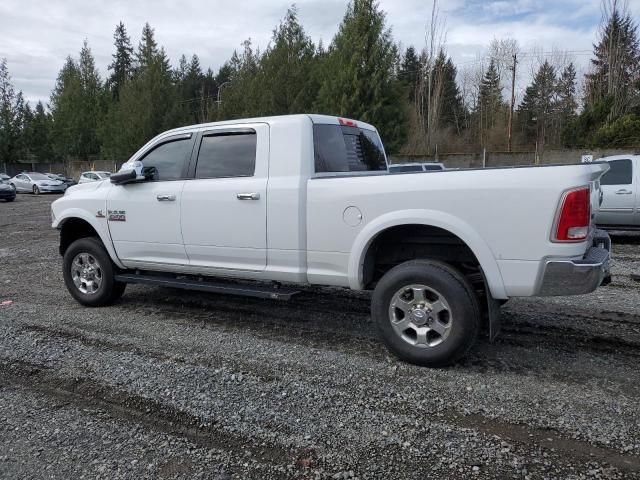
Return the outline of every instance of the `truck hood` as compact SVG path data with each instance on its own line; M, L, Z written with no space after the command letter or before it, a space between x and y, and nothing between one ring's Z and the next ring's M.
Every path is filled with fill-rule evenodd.
M101 187L104 182L97 181L95 182L91 182L73 185L68 187L65 192L65 196L73 195L77 193L94 191Z

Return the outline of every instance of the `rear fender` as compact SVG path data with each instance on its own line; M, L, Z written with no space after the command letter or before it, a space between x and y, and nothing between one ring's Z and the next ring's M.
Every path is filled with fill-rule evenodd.
M457 236L466 243L478 260L493 298L498 299L507 299L503 281L498 265L492 252L486 243L470 225L458 218L440 211L417 209L390 212L380 216L371 221L363 228L354 241L349 260L348 271L349 287L360 291L363 287L363 264L366 253L370 245L379 233L391 227L414 224L436 227L446 230Z

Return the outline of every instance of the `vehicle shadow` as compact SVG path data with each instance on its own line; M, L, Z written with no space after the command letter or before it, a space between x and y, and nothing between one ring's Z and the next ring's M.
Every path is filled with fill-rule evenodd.
M640 231L636 232L629 232L613 231L609 233L613 244L640 245Z

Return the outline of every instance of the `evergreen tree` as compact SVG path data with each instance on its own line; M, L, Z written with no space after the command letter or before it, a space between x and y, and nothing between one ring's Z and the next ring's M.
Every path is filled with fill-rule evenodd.
M392 40L390 31L385 24L385 15L374 0L354 0L349 6L337 33L334 38L324 61L322 82L317 101L317 109L324 113L361 119L377 126L388 150L393 151L399 149L406 133L406 111L402 100L401 85L396 75L397 50Z
M209 92L204 91L204 77L198 56L194 54L191 59L191 61L187 63L184 78L181 84L181 89L182 103L185 114L185 123L189 124L200 123L204 122L204 110Z
M0 57L0 162L16 161L15 157L18 146L19 135L18 120L16 109L16 96L14 88L11 82L11 78L9 73L6 59Z
M80 150L80 139L83 126L79 111L82 106L82 83L78 66L71 56L68 56L63 67L59 73L50 100L53 123L53 148L56 156L63 158L72 156L77 158Z
M120 91L123 87L126 81L130 79L133 71L133 48L129 37L127 33L124 25L121 21L116 27L114 36L116 51L112 56L114 61L107 68L112 72L107 80L107 86L111 92L113 99L118 100Z
M77 106L78 114L80 117L82 127L80 131L80 147L77 153L80 159L88 159L100 152L100 144L98 140L97 131L98 125L104 115L105 105L105 92L97 69L95 65L95 61L86 40L85 41L79 55L78 69L80 77L81 87L81 104Z
M20 90L16 96L14 108L15 112L15 126L14 131L16 136L14 156L18 160L33 159L30 150L28 140L26 134L33 117L33 114L28 103L24 101L23 93Z
M124 162L139 148L151 138L164 130L182 124L179 96L167 56L163 48L158 48L152 28L146 23L136 54L136 67L132 77L120 92L119 102L112 104L99 130L99 137L102 142L101 154L105 158Z
M103 86L93 57L85 40L77 62L69 56L59 74L50 102L52 111L53 127L53 147L56 154L63 158L74 158L82 160L87 160L98 154L100 149L97 133L98 125L104 113L105 101Z
M442 50L436 60L435 68L439 73L435 78L440 78L441 86L440 90L441 94L440 119L440 124L444 127L453 127L459 135L462 128L462 119L464 116L464 106L462 97L456 81L457 70L450 57L448 59Z
M136 63L136 74L144 70L157 60L159 53L157 42L155 40L154 31L148 23L145 24L135 57Z
M638 123L631 115L640 113L640 50L636 24L625 8L618 0L611 0L604 4L606 15L601 27L599 40L594 46L594 57L592 61L592 72L585 76L585 103L583 111L564 129L563 138L566 145L589 145L607 147L609 141L614 142L611 146L624 146L623 138L640 138L640 130L633 132Z
M564 131L575 119L578 106L576 98L576 71L573 63L569 63L563 70L557 83L556 92L557 97L556 104L556 117L557 119L555 127L556 143L559 143L564 136Z
M242 43L243 49L241 55L235 50L229 63L229 79L224 89L219 90L218 106L220 118L239 118L256 116L260 115L262 101L260 97L261 93L258 76L260 65L260 51L254 51L250 38Z
M488 67L479 85L478 98L476 103L474 112L478 122L481 144L485 143L485 134L497 124L501 113L506 108L502 96L502 88L500 85L500 80L494 60L492 58Z
M31 157L38 162L48 162L54 160L54 155L51 146L51 117L45 110L43 103L39 101L32 113L25 114L25 119L24 142Z
M555 101L557 87L556 76L554 67L550 65L546 60L540 67L533 80L532 84L527 87L524 98L518 109L518 119L527 142L537 142L541 146L548 142L552 124L554 111L556 106Z
M413 46L409 46L405 51L400 66L398 74L401 81L406 87L408 92L408 98L413 101L416 96L416 90L418 87L423 65Z
M288 10L285 18L273 32L272 45L266 51L260 60L260 80L258 84L261 101L261 114L274 115L309 112L315 99L316 92L319 87L313 75L315 48L312 41L306 34L297 17L297 10L294 5Z
M630 97L638 94L638 83L640 72L640 49L637 31L637 27L630 14L621 7L617 0L613 0L609 6L609 15L604 26L601 30L600 39L594 46L594 58L591 60L593 71L585 76L587 96L586 100L588 105L601 101L606 97L612 97L613 102L610 118L614 118L627 111Z

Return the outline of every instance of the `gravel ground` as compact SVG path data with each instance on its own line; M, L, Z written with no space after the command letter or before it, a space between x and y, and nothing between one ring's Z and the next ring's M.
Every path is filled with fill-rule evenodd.
M448 369L427 369L404 364L389 356L371 327L367 294L308 288L288 303L131 285L117 306L87 310L73 301L63 285L56 230L49 229L49 204L56 197L20 195L14 203L0 204L0 301L13 301L0 307L0 478L200 478L229 479L299 478L359 478L410 479L439 478L640 478L640 286L629 275L640 272L640 235L622 234L614 236L614 283L588 296L511 300L503 309L503 332L494 345L483 338L463 362Z

